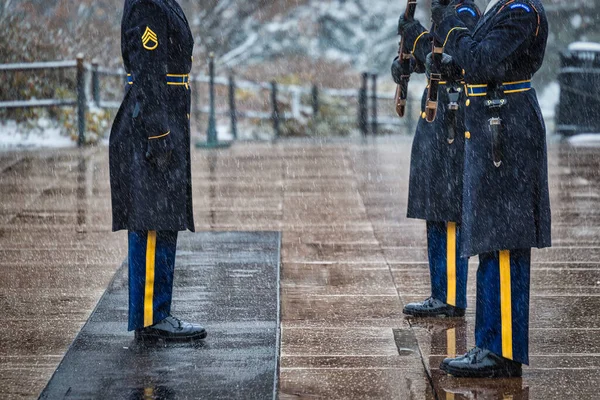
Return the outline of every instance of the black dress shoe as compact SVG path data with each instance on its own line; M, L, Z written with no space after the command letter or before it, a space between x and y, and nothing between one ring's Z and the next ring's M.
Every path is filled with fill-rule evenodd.
M520 363L504 358L488 350L476 347L463 357L452 359L447 363L444 370L449 374L457 377L480 378L497 378L522 377L522 367Z
M456 307L445 303L432 297L431 297L423 302L415 303L410 303L405 306L402 313L415 317L463 317L465 314L465 309Z
M207 337L207 332L201 325L185 322L173 316L169 316L161 321L149 327L135 330L135 338L140 340L147 339L181 340L198 339L203 339Z

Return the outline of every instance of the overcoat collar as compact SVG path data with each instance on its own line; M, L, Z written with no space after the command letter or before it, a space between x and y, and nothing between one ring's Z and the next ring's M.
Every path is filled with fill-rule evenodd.
M492 18L496 15L498 11L508 0L500 0L489 10L484 14L484 15L479 21L472 33L473 36Z
M175 14L180 18L189 26L189 24L182 9L178 3L174 0L163 0L163 1L168 7L172 9Z

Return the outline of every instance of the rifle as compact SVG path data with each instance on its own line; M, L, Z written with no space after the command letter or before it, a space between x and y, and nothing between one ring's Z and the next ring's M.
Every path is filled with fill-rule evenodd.
M400 39L398 54L399 60L402 70L401 83L397 86L395 96L396 112L402 118L405 114L406 102L408 94L408 84L410 77L410 61L412 57L411 53L406 50L404 35ZM404 15L404 18L409 21L413 21L417 4L417 0L407 0L407 4Z
M443 52L443 44L436 40L435 35L432 42L432 62L430 72L428 91L426 106L426 120L430 123L434 121L436 117L438 104L438 93L439 83L442 77L441 72L441 64ZM445 0L445 1L440 2L445 5L449 4L449 0Z

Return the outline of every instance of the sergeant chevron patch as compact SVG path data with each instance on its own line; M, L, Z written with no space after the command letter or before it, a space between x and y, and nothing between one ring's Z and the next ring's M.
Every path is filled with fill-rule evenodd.
M154 32L148 27L146 27L146 29L142 37L142 39L143 47L148 50L155 50L158 46L158 38L155 32Z

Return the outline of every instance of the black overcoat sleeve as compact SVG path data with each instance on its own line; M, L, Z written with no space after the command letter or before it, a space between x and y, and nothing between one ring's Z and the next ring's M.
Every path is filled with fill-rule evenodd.
M481 13L479 9L473 1L464 1L458 3L456 7L457 12L457 16L464 25L466 27L472 32L481 17Z
M405 31L405 40L410 44L410 48L415 60L414 72L421 73L425 72L426 57L432 50L432 44L433 36L422 24L416 24ZM473 30L480 18L480 12L476 5L471 1L464 1L457 4L457 16L461 23L470 30Z
M508 6L499 11L492 29L482 40L478 41L473 38L468 28L455 13L445 18L434 31L437 38L445 44L445 52L451 55L465 71L472 81L481 82L493 82L497 78L505 75L505 65L504 61L526 42L533 39L538 28L538 16L534 9Z
M415 72L424 72L424 66L427 54L431 51L431 41L432 37L428 30L424 26L419 23L411 26L405 31L405 41L407 48L413 55L416 63Z
M163 9L153 2L148 0L136 3L129 16L126 26L126 35L129 51L130 68L136 90L137 109L134 113L139 112L139 118L147 135L149 141L166 141L170 132L167 113L168 89L166 80L168 51L168 18Z

